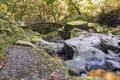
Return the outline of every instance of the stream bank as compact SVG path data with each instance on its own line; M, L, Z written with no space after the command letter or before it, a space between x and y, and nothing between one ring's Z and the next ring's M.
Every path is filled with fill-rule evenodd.
M117 35L110 34L90 33L86 33L88 34L83 34L77 37L71 38L59 43L60 42L49 42L42 39L41 38L35 41L30 41L32 42L21 40L17 41L15 45L17 47L5 48L5 51L9 54L7 55L8 61L4 67L2 69L0 74L1 76L2 74L1 79L18 79L22 78L26 80L39 80L43 79L47 80L46 78L50 78L49 80L53 78L53 76L50 76L54 74L54 79L59 80L66 80L68 77L68 73L73 76L81 76L86 78L88 76L93 76L102 77L106 78L107 77L97 75L93 75L94 71L96 74L101 71L97 70L98 69L102 69L101 72L108 71L115 73L119 78L120 74L120 53L119 55L120 47L119 43L120 41L120 37ZM50 55L59 55L61 58L61 60L52 58ZM100 80L104 80L103 78L99 78L99 79ZM22 46L17 46L17 45L21 45ZM66 74L66 70L68 71ZM96 70L96 73L95 71L92 70ZM98 78L96 79L97 80L98 80Z

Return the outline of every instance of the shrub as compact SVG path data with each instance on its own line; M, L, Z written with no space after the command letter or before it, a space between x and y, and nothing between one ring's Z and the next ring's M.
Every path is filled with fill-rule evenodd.
M0 54L1 56L4 52L3 53L3 48L6 46L8 46L12 44L17 40L21 39L23 37L24 33L24 31L20 28L18 28L16 23L13 21L9 19L2 16L0 16Z

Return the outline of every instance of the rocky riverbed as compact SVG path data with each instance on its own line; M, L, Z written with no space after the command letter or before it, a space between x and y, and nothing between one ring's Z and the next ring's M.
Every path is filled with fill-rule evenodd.
M40 39L36 40L38 41L30 42L20 40L16 42L16 45L22 45L20 46L16 46L8 48L5 48L6 53L8 53L7 58L7 62L0 72L0 79L7 80L23 80L21 79L28 80L50 80L53 78L56 80L66 80L67 78L67 74L65 71L61 62L56 60L49 55L56 54L58 54L64 61L65 66L69 69L69 73L74 76L87 76L89 71L97 69L102 69L106 71L109 71L114 72L120 76L120 36L118 35L109 34L91 33L86 33L88 34L83 34L77 37L76 37L62 41L64 42L58 43L54 42L50 42Z
M26 47L17 46L13 46L15 47L7 48L4 50L9 54L5 57L7 58L7 63L4 65L0 71L0 80L49 80L53 79L58 80L65 80L67 75L61 63L58 61L54 59L48 54L43 50L41 49L38 50L38 49Z
M88 34L83 34L77 37L65 40L63 43L59 43L49 42L42 40L38 41L37 44L42 45L44 45L45 50L50 54L59 54L65 61L66 66L70 69L71 73L74 74L74 72L78 74L86 73L91 70L96 69L103 69L109 71L116 72L114 73L120 74L120 39L119 35L108 34L92 33L86 33Z

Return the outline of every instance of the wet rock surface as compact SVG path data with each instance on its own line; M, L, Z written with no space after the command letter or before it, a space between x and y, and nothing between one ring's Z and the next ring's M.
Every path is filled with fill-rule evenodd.
M97 68L103 68L105 64L105 58L104 54L106 54L102 51L93 47L87 47L89 48L79 49L78 56L79 56L85 59L86 61L86 66L90 66L88 67L92 69ZM76 58L76 57L75 56L75 58Z
M63 69L63 68L62 64L54 59L48 54L43 50L41 49L29 48L16 46L16 47L7 48L4 50L8 53L7 57L7 61L8 61L5 66L1 69L0 74L0 79L5 80L23 80L21 79L26 80L49 80L53 78L57 80L57 79L60 80L64 80L66 77L66 73Z
M41 80L41 79L45 80L49 79L48 80L53 77L57 80L61 80L66 78L66 74L62 67L62 64L52 58L50 55L55 54L57 54L61 56L65 61L65 66L68 68L71 75L79 76L80 75L85 74L91 70L96 69L104 69L104 70L116 72L118 75L120 72L120 41L120 37L116 35L110 34L90 33L86 33L88 34L83 34L79 36L74 38L68 39L61 43L52 42L48 42L44 40L41 39L34 43L29 43L32 45L34 45L34 47L30 46L32 47L27 48L24 46L29 46L25 44L23 45L24 47L13 47L4 49L6 50L6 52L10 55L7 55L8 61L4 67L2 69L0 73L0 79L12 80L17 79L23 78L26 80L37 80L35 79ZM57 74L57 79L56 77Z
M61 52L63 53L58 53L64 55L64 57L63 57L66 61L66 66L72 71L74 72L72 73L78 73L83 72L87 71L86 72L93 69L97 69L101 68L106 70L115 71L116 73L120 71L120 65L119 67L120 61L120 44L119 46L120 37L116 35L110 34L91 33L87 33L89 34L83 34L77 37L65 40L63 43L60 44L64 45L61 47ZM55 49L49 47L51 49L56 50L59 48L53 48ZM85 60L85 64L83 64L83 59ZM57 42L56 44L58 44ZM77 57L77 61L76 59Z
M79 56L75 59L66 61L65 63L66 65L70 70L70 74L75 75L81 74L82 73L86 73L86 71L87 71L85 67L86 63L86 60L83 58Z

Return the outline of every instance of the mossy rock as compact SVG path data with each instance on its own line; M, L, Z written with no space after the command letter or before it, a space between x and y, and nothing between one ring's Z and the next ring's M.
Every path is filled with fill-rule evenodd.
M119 36L120 32L120 27L116 28L112 28L109 32L114 34L118 34Z
M49 34L43 35L43 39L50 41L53 40L54 41L61 40L61 35L60 37L59 31L55 31L51 32Z
M41 38L42 40L42 35L37 32L35 32L29 29L24 29L25 33L26 36L22 39L22 40L34 43L38 42Z
M85 21L70 21L72 22L68 22L67 24L71 25L75 26L73 25L78 25L87 26L89 24Z
M120 27L119 26L114 28L111 28L106 25L102 25L104 26L96 26L95 28L97 33L109 33L118 34L119 36L120 32Z
M104 27L103 27L97 27L95 28L97 32L109 32L107 31L108 29Z
M88 23L88 27L96 27L96 23Z
M16 45L26 46L33 47L37 47L35 45L28 41L20 40L19 39L16 43Z
M30 41L33 43L35 43L42 39L42 37L40 36L35 36L31 37Z
M80 36L79 35L87 33L86 31L76 28L73 28L73 30L71 30L71 38L76 37Z
M51 32L45 35L43 35L43 39L47 39L46 40L50 38L51 37L55 36L55 35L59 33L56 31L52 31L54 32Z
M112 29L110 28L109 27L105 25L101 26L100 25L96 27L95 28L97 33L107 33Z
M0 42L1 40L0 45L0 53L1 51L0 55L2 55L2 51L3 47L8 46L14 43L18 40L23 38L25 33L24 34L24 30L22 30L22 29L17 27L18 25L13 21L12 21L9 19L2 16L0 16Z
M87 30L89 29L88 24L88 22L86 21L70 21L72 22L68 22L67 25L70 25L74 27L72 28L78 28L84 30L88 31Z
M55 27L52 25L48 24L40 24L42 25L38 25L31 28L32 30L41 34L49 34L47 33L51 32L55 30Z
M30 37L37 36L42 36L37 32L33 31L29 29L24 29L26 35Z
M101 26L97 23L88 23L89 31L89 32L96 33L96 32L99 33L107 33L109 29L108 28L106 25Z

